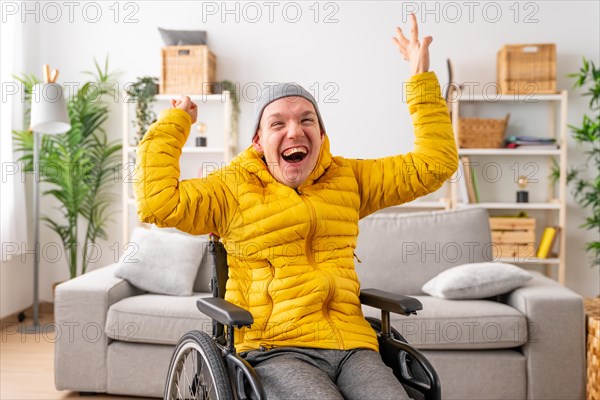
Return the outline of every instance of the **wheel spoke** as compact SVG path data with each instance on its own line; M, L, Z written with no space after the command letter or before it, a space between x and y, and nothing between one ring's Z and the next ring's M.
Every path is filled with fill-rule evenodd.
M226 368L220 351L212 338L204 333L194 331L185 335L179 342L172 360L169 372L169 379L167 383L166 396L170 400L186 400L190 399L217 400L233 398Z

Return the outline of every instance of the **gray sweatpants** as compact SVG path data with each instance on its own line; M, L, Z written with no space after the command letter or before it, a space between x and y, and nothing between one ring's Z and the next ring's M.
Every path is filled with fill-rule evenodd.
M332 399L365 400L409 399L408 395L389 367L384 364L378 352L366 349L355 349L347 351L284 347L265 351L249 351L245 356L247 361L253 366L260 378L266 392L268 400L328 400Z

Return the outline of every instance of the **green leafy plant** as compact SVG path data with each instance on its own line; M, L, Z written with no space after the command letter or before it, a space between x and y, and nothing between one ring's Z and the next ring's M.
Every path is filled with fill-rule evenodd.
M158 92L158 77L143 76L145 77L140 77L130 86L126 90L126 92L129 97L129 101L136 102L136 118L134 122L136 126L136 144L140 142L148 128L156 119L156 115L151 106L155 102L155 97Z
M109 142L103 126L109 115L108 99L112 93L114 82L108 70L108 57L103 70L95 60L95 72L85 72L94 77L93 81L86 82L68 99L67 106L72 129L61 135L43 135L40 148L40 179L51 187L41 195L54 197L59 202L60 218L51 218L45 215L42 220L61 237L65 252L71 278L77 276L79 255L81 255L81 273L85 273L90 259L90 250L96 243L99 238L107 239L106 227L110 219L110 207L113 196L108 190L120 157L121 146L119 141ZM17 151L23 152L19 160L24 162L27 171L33 171L33 134L29 131L12 131ZM16 78L24 86L27 101L30 102L33 86L40 81L34 75L25 75ZM80 228L85 228L85 237L83 245L80 250L78 240ZM29 125L27 112L25 126Z
M238 122L238 116L240 112L239 100L238 97L236 84L233 82L228 80L224 80L217 83L219 84L216 86L220 88L219 92L228 91L231 93L231 98L233 107L232 112L232 116L230 124L230 129L234 135L233 139L234 143L237 142Z
M587 217L582 227L596 232L596 239L600 237L600 103L600 71L592 61L584 58L582 66L579 71L568 76L575 79L574 88L588 88L583 96L590 96L589 106L592 116L584 114L580 126L569 125L573 137L579 146L583 147L586 161L582 166L570 170L567 176L567 181L572 187L574 198L580 206L591 211L591 215ZM586 251L592 255L592 266L600 266L600 239L597 239L586 244ZM590 173L593 177L587 177Z

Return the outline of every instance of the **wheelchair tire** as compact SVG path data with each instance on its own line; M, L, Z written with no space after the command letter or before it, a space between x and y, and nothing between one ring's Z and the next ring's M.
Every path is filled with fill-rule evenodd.
M197 399L206 400L227 400L234 399L227 371L222 354L211 336L203 332L197 331L190 331L183 336L177 345L168 370L164 399L169 400Z

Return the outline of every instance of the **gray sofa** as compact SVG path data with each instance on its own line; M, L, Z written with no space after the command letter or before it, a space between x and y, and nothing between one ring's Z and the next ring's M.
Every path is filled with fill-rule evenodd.
M410 342L423 351L436 368L441 378L443 398L448 399L584 399L585 382L584 315L581 297L540 274L516 290L493 299L477 300L447 300L426 295L420 290L423 284L442 271L460 264L491 260L490 234L486 210L480 209L464 210L402 214L381 212L362 220L356 255L362 261L356 265L362 286L413 295L423 303L424 309L416 316L406 317L392 315L392 323ZM58 331L55 356L55 381L57 389L153 397L161 397L171 354L179 337L188 330L199 329L210 332L210 320L196 311L195 298L206 295L210 267L206 257L201 263L194 287L198 293L188 298L145 293L113 275L116 265L106 266L57 286L55 302L55 317ZM365 307L366 316L378 316L378 311Z

